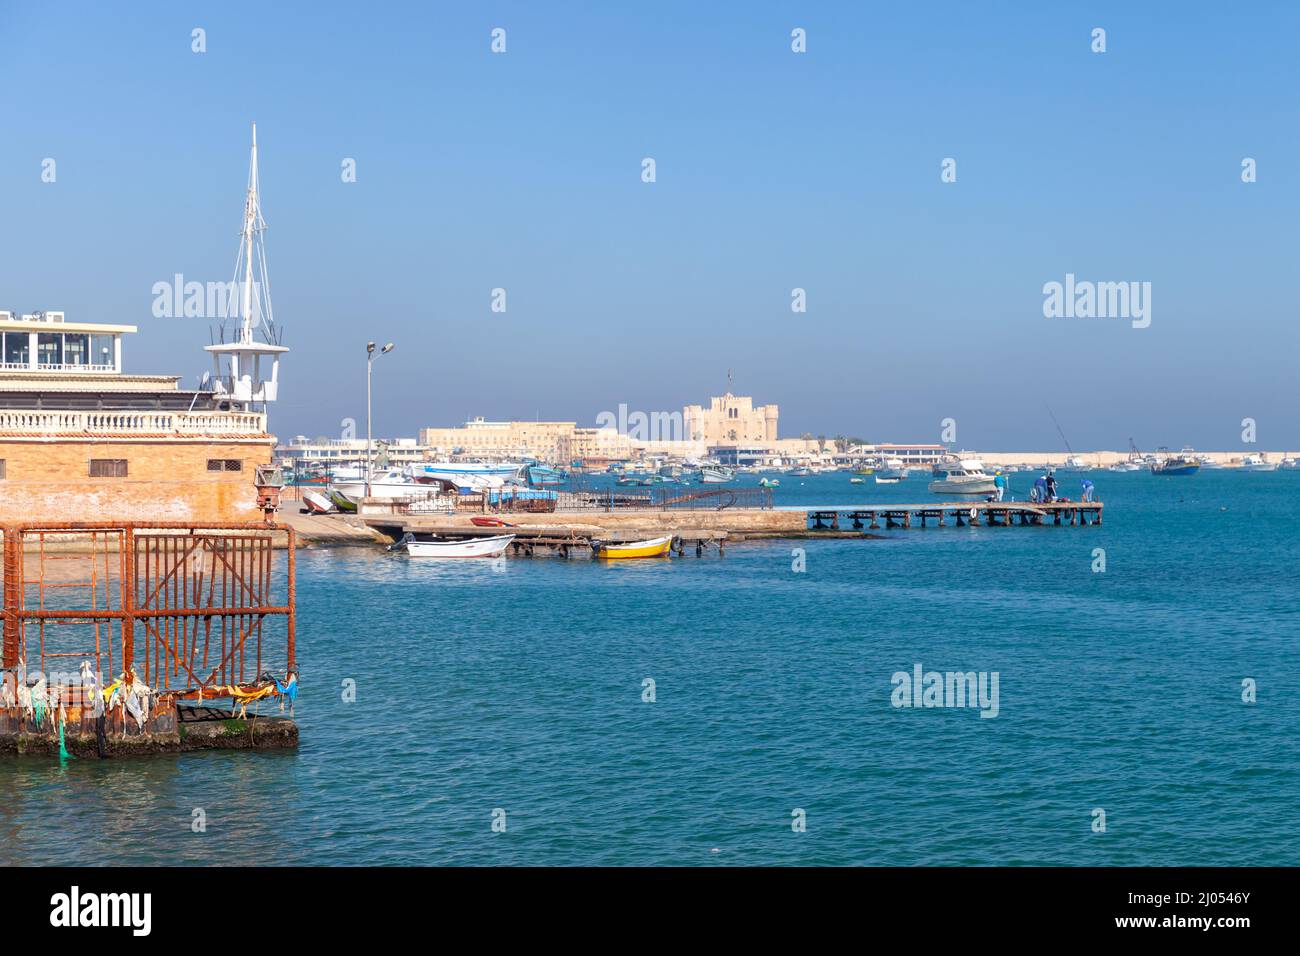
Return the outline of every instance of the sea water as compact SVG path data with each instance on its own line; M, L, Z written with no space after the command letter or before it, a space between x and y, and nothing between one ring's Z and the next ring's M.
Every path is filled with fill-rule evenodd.
M898 529L871 540L778 540L737 543L720 556L607 564L547 557L491 562L424 562L365 548L303 551L298 561L301 748L296 752L214 752L134 759L0 759L0 862L7 864L1284 864L1300 864L1300 665L1295 651L1300 473L1205 472L1189 478L1091 472L1106 509L1103 526ZM922 671L998 674L997 716L969 707L895 707L895 674ZM841 474L782 478L777 504L932 501L921 476L894 486L854 485ZM1012 494L1024 499L1033 474L1011 475ZM1061 475L1061 494L1078 498L1078 475Z

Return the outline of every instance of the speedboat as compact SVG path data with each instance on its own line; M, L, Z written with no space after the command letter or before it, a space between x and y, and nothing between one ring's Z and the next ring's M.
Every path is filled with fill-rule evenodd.
M661 537L628 543L608 543L594 540L591 545L596 558L610 560L661 557L668 555L671 549L672 536Z
M402 539L409 557L430 558L493 558L501 556L516 536L511 534L462 540L419 540L409 533Z
M1109 466L1107 470L1119 473L1126 473L1137 472L1141 470L1141 466L1132 461L1121 461Z
M1278 467L1277 463L1268 461L1265 456L1252 454L1243 456L1239 469L1243 471L1260 472L1268 472L1275 471Z
M994 477L988 475L981 460L977 458L965 458L951 457L936 463L932 466L932 480L928 486L929 491L938 494L985 495L994 493L996 489Z
M862 477L858 476L854 476L849 479L849 482L853 484L863 484L866 480Z

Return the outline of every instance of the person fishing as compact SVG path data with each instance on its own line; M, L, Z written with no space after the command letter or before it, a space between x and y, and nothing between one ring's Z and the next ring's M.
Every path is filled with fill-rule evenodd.
M1094 501L1094 495L1095 491L1093 482L1089 479L1085 478L1081 480L1082 494L1082 499L1085 503Z
M995 500L999 502L1003 501L1007 485L1007 480L999 468L994 477L995 493Z
M1047 492L1047 475L1040 475L1034 482L1032 492L1032 500L1037 503L1042 503L1046 502Z
M1045 481L1047 496L1047 502L1054 502L1057 498L1057 483L1053 472L1049 471L1046 476Z

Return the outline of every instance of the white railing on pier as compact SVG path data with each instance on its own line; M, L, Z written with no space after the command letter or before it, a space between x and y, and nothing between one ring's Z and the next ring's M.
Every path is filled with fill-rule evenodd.
M41 410L0 410L0 432L17 432L40 435L85 433L111 435L168 434L180 436L196 436L224 434L258 436L266 434L266 414L254 412L193 412L106 410L83 411Z

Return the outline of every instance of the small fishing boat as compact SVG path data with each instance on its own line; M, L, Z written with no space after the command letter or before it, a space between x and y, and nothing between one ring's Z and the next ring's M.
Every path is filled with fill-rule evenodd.
M701 483L724 483L732 481L735 476L734 472L730 469L722 466L710 466L702 468L700 479Z
M866 480L862 477L854 475L856 476L849 478L849 483L854 484L863 484Z
M409 557L430 558L494 558L502 555L515 538L513 534L462 540L419 540L409 533L402 539Z
M322 492L309 490L304 490L302 494L302 501L307 510L314 514L325 514L336 510L336 504Z
M876 476L876 483L895 483L907 478L909 474L908 470L901 458L887 458Z
M1171 455L1166 450L1162 449L1166 454L1150 464L1150 470L1153 475L1162 476L1188 476L1196 474L1200 468L1200 463L1193 458L1181 455Z
M800 466L802 467L797 467L787 472L787 476L798 477L804 477L811 476L812 472L810 468Z
M649 558L665 556L669 554L672 543L671 535L657 538L627 543L608 543L594 540L591 546L596 558L613 560L618 559Z
M492 516L474 516L470 518L471 524L480 527L515 527L512 524L498 517Z

